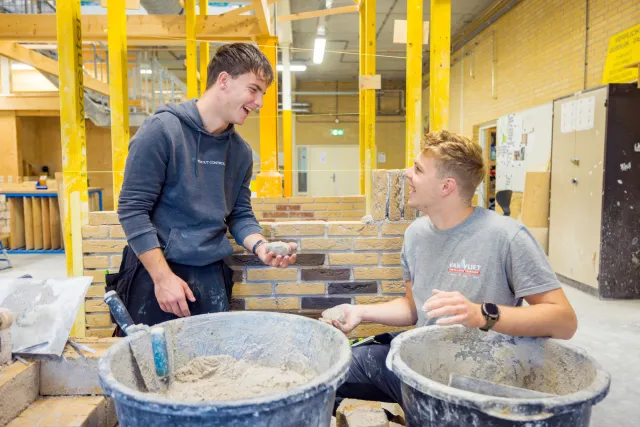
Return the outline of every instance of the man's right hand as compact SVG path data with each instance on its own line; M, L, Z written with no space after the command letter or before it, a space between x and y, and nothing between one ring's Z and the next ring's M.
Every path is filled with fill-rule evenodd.
M350 332L362 322L361 306L354 305L350 304L344 304L334 307L340 309L341 309L345 315L345 322L341 324L338 320L328 321L323 319L326 323L330 323L334 326L339 329L346 334Z
M183 317L190 316L190 312L186 300L187 297L192 303L196 300L188 284L172 272L154 281L154 289L157 300L161 309L166 312L174 314L179 317Z

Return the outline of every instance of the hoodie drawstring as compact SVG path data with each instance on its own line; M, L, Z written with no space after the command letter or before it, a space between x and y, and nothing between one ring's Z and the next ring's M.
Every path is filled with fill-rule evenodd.
M201 134L202 133L198 132L197 142L196 149L194 166L195 174L196 179L198 176L198 162L199 150Z

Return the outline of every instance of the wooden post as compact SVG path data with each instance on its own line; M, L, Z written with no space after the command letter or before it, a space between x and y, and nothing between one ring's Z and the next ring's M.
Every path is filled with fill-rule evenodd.
M62 212L64 219L64 236L66 252L67 272L69 276L81 276L83 272L81 234L72 237L72 230L80 230L83 225L88 223L88 201L84 98L80 0L67 0L58 3L56 11L58 50L61 133L63 180L65 201ZM79 312L71 332L71 336L83 337L85 333L84 304Z
M198 98L197 59L196 24L195 1L197 0L184 0L184 6L186 17L186 49L187 93L188 99Z
M201 42L199 47L200 63L200 94L202 95L206 90L208 75L208 69L210 53L210 47L209 42ZM204 17L208 15L208 0L199 0L200 10L200 16Z
M119 195L124 177L125 162L128 153L129 133L128 80L127 41L126 30L126 21L125 0L109 0L107 7L109 29L108 36L108 42L110 89L112 158L113 180L113 191L114 211L118 208Z
M431 0L430 39L430 96L429 111L430 123L429 130L432 132L446 129L449 124L450 72L450 54L451 44L450 40L451 26L451 0Z
M365 165L364 169L365 175L364 179L365 185L365 197L367 209L370 209L372 198L372 172L376 167L376 151L375 138L376 116L376 90L372 88L364 89L364 131L365 153ZM361 6L365 8L365 75L372 76L376 74L376 4L375 0L364 0Z
M422 131L422 125L421 121L422 111L422 60L423 38L423 0L408 0L407 7L407 44L406 67L406 130L405 167L412 167L415 158L419 150Z

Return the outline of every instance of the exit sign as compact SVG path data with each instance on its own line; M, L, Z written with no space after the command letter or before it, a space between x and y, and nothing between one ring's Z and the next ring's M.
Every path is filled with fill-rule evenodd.
M344 129L340 129L334 128L335 129L331 129L331 135L334 136L343 136L344 134Z

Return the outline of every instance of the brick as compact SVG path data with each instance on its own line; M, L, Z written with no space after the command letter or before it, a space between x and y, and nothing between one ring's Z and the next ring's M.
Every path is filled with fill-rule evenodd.
M380 402L366 401L357 401L350 399L345 399L340 405L336 412L336 427L389 427L389 422L386 414Z
M289 212L264 212L262 216L266 219L270 218L273 219L285 218L289 218L290 216Z
M371 206L371 214L374 220L378 221L386 218L388 191L387 170L375 170L371 172L373 174Z
M299 211L301 207L299 204L290 204L286 205L276 205L276 211Z
M84 270L83 275L85 276L93 277L92 284L96 284L105 283L105 270L101 269L99 270Z
M307 239L301 239L301 249L305 251L317 251L342 250L346 250L351 249L352 245L352 239L348 238L311 238Z
M109 308L108 307L104 301L100 299L96 299L94 300L86 300L85 303L85 312L89 313L102 312L109 312Z
M405 287L405 283L401 281L383 281L381 284L381 288L383 293L399 293L404 294L406 291Z
M374 281L370 281L368 282L337 282L329 283L328 288L328 294L350 294L373 293L377 293L378 289L378 284Z
M381 232L382 235L403 235L408 227L412 223L406 222L402 222L400 223L386 223L382 225Z
M113 225L109 227L110 231L110 237L113 238L126 238L126 236L122 226L118 225Z
M126 240L84 240L82 248L84 253L121 253L123 249L127 244Z
M87 337L105 338L112 337L114 331L114 327L109 327L107 328L91 328L87 329L86 333Z
M235 254L231 256L226 258L225 257L225 262L230 266L264 266L264 263L256 256L252 254Z
M300 302L299 298L295 297L278 297L274 298L247 298L247 309L268 310L281 310L300 309Z
M354 279L359 280L383 279L392 280L402 279L402 269L398 267L384 267L376 268L354 267Z
M307 294L325 294L325 284L319 282L315 283L311 282L300 282L298 283L277 283L275 290L276 294L304 295Z
M341 202L342 198L343 197L316 197L315 200L315 202L320 203L337 203Z
M304 281L322 281L345 280L349 280L351 271L347 268L331 269L327 268L323 269L317 268L319 269L305 269L301 270L301 279Z
M289 203L289 199L288 198L280 197L276 197L274 198L262 198L262 203L271 204L284 204Z
M254 284L241 283L233 285L232 296L247 296L268 295L272 295L272 289L271 284Z
M87 327L108 327L112 325L111 318L108 312L103 314L86 314L86 323Z
M358 304L373 304L386 302L391 301L398 298L402 298L399 296L356 296L355 299L355 303Z
M100 298L104 297L106 287L103 285L91 285L88 290L85 296L87 298Z
M312 212L290 212L289 215L290 218L305 218L309 219L311 218L315 218L314 213Z
M89 225L104 225L119 224L117 212L111 211L106 211L102 212L89 212Z
M320 266L325 264L326 254L301 253L296 255L295 267L296 266L304 267L309 266Z
M109 231L109 227L105 225L94 226L90 225L82 226L82 235L83 239L92 238L108 238Z
M353 205L353 209L356 210L363 210L363 212L366 208L366 205L363 200L363 203L357 203Z
M246 303L245 299L239 298L234 298L236 297L232 298L230 303L229 305L229 309L233 311L245 310L246 308Z
M110 257L110 266L113 268L119 269L122 261L122 256L120 255L114 255Z
M313 204L304 204L301 206L301 210L304 211L326 211L327 209L327 204L315 203L311 203Z
M354 239L354 250L399 250L402 248L403 240L402 238L366 238L361 239Z
M324 236L326 229L326 223L318 221L308 221L306 222L300 222L278 223L273 225L274 236L280 237L285 236Z
M327 210L330 211L343 211L347 209L351 209L353 205L347 204L335 203L331 203L327 205Z
M284 269L278 268L253 268L247 270L247 281L265 281L288 280L297 280L298 274L298 270L294 268L288 268Z
M0 425L4 426L10 421L16 417L38 397L39 389L39 375L40 367L39 362L29 362L28 366L20 362L16 362L0 368Z
M265 223L260 224L260 225L262 229L262 233L266 238L270 238L272 234L272 228L271 224Z
M314 198L312 197L291 197L290 199L289 197L289 202L292 203L306 204L310 204L314 202Z
M412 329L412 327L395 327L372 323L365 323L361 324L348 334L348 338L362 338L380 334L385 333L401 332L407 330Z
M401 255L398 251L397 253L385 253L381 254L381 264L384 265L400 265L401 263Z
M402 170L392 170L388 171L389 181L388 219L391 221L399 221L402 217L402 210L404 203L404 198L402 182L404 179Z
M256 198L252 197L251 200L251 202L252 206L256 204L262 204L262 198Z
M329 255L329 265L377 265L379 261L379 257L378 253L333 253Z
M108 256L83 256L83 266L86 268L100 268L104 269L109 267L109 260Z
M351 297L301 297L301 309L324 309L333 307L342 304L351 304Z
M17 418L7 425L9 427L36 426L75 426L98 427L111 427L116 421L115 409L112 402L103 396L65 396L63 397L50 397L42 398L35 402Z
M404 198L404 204L403 217L405 220L412 221L417 217L417 210L414 208L409 206L408 202L410 190L410 186L408 184L405 179L403 184Z
M354 222L336 223L330 223L328 226L328 236L378 236L378 226L375 224L366 224L359 222L352 221Z
M252 206L252 210L256 212L273 211L275 211L276 204L258 204L258 205Z
M340 198L340 202L345 203L365 203L365 196L345 196L347 197L342 197Z
M234 270L232 276L232 280L234 283L238 282L242 282L244 277L244 271L242 270Z

